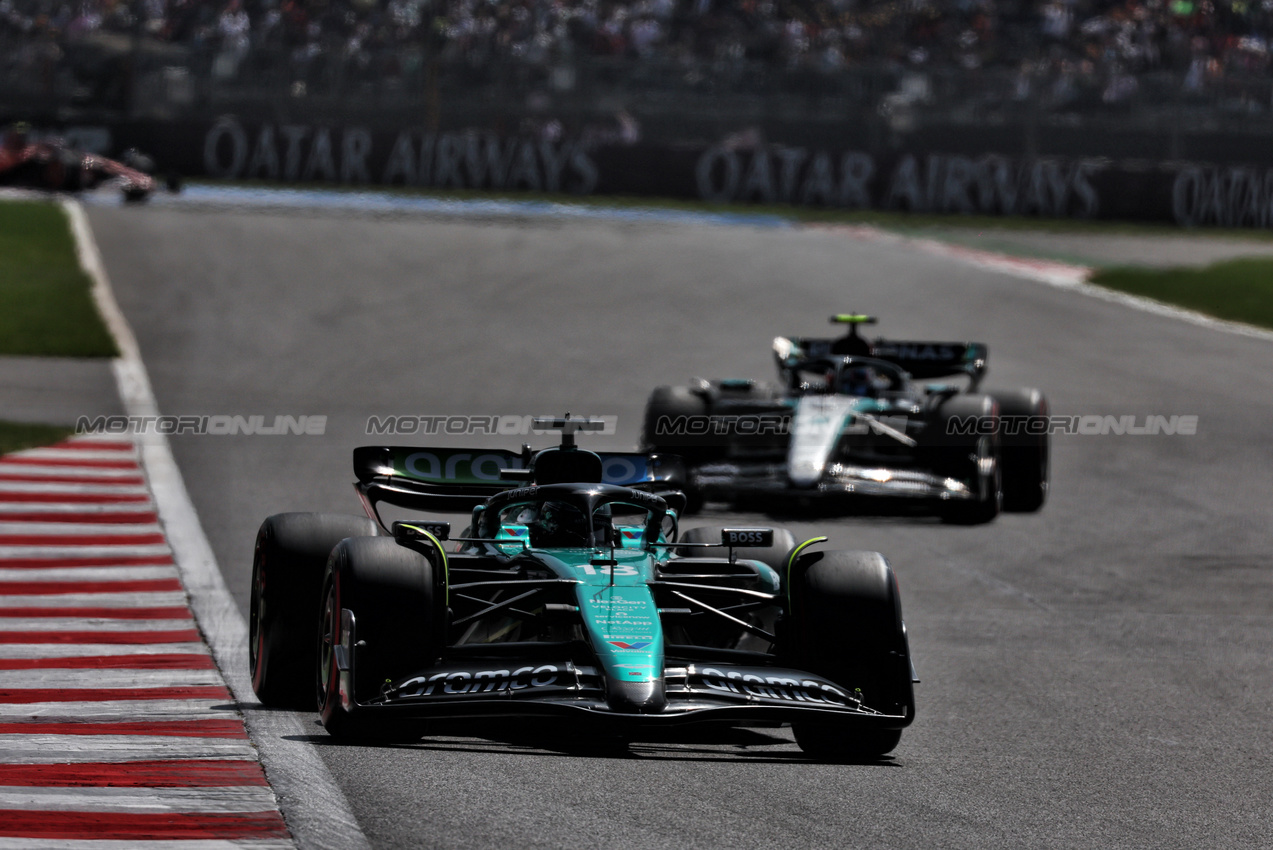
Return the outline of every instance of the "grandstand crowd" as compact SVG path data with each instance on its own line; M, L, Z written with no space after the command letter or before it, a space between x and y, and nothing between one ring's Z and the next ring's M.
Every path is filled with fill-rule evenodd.
M381 58L386 54L475 67L501 61L549 67L579 57L612 57L722 67L749 61L780 69L833 72L847 68L885 64L931 68L1030 70L1048 67L1058 81L1069 75L1105 75L1116 93L1119 84L1134 89L1136 75L1161 69L1178 73L1187 91L1220 77L1268 75L1273 37L1273 0L0 0L0 41L48 58L96 33L114 33L182 45L218 55L222 74L232 77L254 49L283 53L297 67L321 57L392 74Z

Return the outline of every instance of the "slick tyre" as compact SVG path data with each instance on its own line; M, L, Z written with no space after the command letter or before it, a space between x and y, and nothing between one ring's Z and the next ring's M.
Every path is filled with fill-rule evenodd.
M712 414L712 407L706 398L686 387L656 387L646 402L640 444L648 452L665 452L681 456L688 463L696 463L719 453L722 439L686 423L695 421L689 417L702 417Z
M797 744L804 752L812 757L837 762L859 762L876 760L891 753L900 742L903 730L879 729L849 730L836 728L830 725L799 722L793 724L793 731Z
M254 692L265 706L313 709L312 672L316 664L317 629L315 625L324 571L329 553L343 538L374 535L378 526L366 517L316 513L283 513L267 518L258 531L253 558L249 620L249 664Z
M686 387L659 386L651 394L647 402L643 422L641 445L644 450L668 451L686 456L693 454L693 449L700 447L708 442L705 436L691 433L672 433L672 427L680 418L704 416L709 413L707 401Z
M796 544L793 534L786 528L774 527L774 540L772 548L737 548L733 550L738 558L760 561L768 566L781 576L785 566L787 555ZM692 527L679 537L678 542L689 543L721 543L723 527L716 526ZM682 556L704 556L719 552L723 557L727 550L704 550L687 548L679 551Z
M969 499L952 499L941 502L937 513L944 523L959 525L977 525L992 522L1000 512L1003 500L998 426L999 408L994 398L980 394L964 394L948 399L940 409L934 434L936 442L929 446L934 470L940 474L965 483L974 495ZM961 430L957 425L961 422L979 424L970 433Z
M1049 486L1050 442L1047 426L1050 409L1046 398L1037 388L992 393L999 406L1001 422L1000 448L1003 494L1003 511L1015 513L1031 513L1039 511L1046 501Z
M833 721L797 721L792 724L797 742L808 755L829 760L858 760L879 758L892 750L900 742L901 729L914 719L914 697L908 646L896 577L884 557L877 552L833 551L800 554L792 564L788 595L788 627L784 634L790 645L787 654L795 667L826 677L850 694L857 694L866 707L897 718L883 726L856 716Z
M401 545L390 537L362 537L343 540L331 553L324 578L318 633L317 693L323 725L334 738L401 743L420 739L424 724L388 720L358 705L377 697L384 682L406 677L434 663L441 652L445 587L438 581L445 576L437 559ZM342 666L340 654L348 661Z
M703 495L692 485L694 466L720 452L712 444L711 438L703 435L664 433L670 424L685 421L687 417L703 417L709 413L709 406L706 400L685 387L659 386L652 392L645 409L640 445L643 451L658 451L680 456L685 462L687 477L683 490L686 497L685 515L694 514L702 509Z

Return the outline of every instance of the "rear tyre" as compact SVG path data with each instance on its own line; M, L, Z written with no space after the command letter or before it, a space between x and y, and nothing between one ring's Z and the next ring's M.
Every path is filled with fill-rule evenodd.
M669 425L687 417L702 417L708 415L708 405L705 399L684 387L660 386L652 392L646 406L640 443L642 451L656 451L681 456L685 461L687 480L682 488L687 500L684 514L689 515L699 512L703 504L703 494L693 486L694 466L709 458L712 451L709 437L702 435L668 433Z
M315 513L286 513L269 516L259 528L254 549L249 620L249 664L254 692L264 705L309 710L313 708L312 672L316 664L317 631L315 624L325 567L329 553L345 537L376 535L377 524L365 517Z
M883 556L876 552L834 551L807 553L798 557L792 567L786 636L790 644L787 653L793 666L825 677L861 699L865 706L897 718L892 728L864 724L861 717L847 717L837 720L803 720L792 723L797 743L808 755L829 760L858 760L879 758L897 747L902 729L914 719L914 701L909 652L895 575Z
M679 418L704 416L708 414L708 405L706 400L685 387L659 386L650 395L645 410L641 440L642 449L648 451L656 450L680 455L690 461L696 450L710 444L709 436L690 433L672 433L674 424Z
M1050 438L1047 429L1049 406L1046 398L1038 389L1025 389L1015 391L995 392L994 397L999 405L1001 421L1006 425L1001 429L1000 446L1003 492L1003 508L1004 512L1023 513L1037 512L1046 501L1049 486Z
M386 682L400 679L425 668L436 661L441 649L445 590L432 558L398 544L392 537L363 537L344 540L331 552L324 580L318 642L317 693L324 727L336 738L385 742L408 742L420 739L425 729L423 723L388 720L356 705L376 697ZM342 647L353 665L346 672L339 669L336 647ZM353 615L350 623L342 614L347 610Z

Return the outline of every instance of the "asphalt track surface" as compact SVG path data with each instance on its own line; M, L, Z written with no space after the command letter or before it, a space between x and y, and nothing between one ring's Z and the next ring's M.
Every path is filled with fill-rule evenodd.
M618 415L618 432L597 447L633 446L649 388L699 375L770 377L769 341L775 333L818 334L830 311L870 310L890 337L977 339L990 344L992 387L1039 386L1059 414L1199 415L1197 436L1058 436L1054 442L1052 498L1038 516L1006 516L987 528L951 528L925 520L861 517L782 520L798 534L828 533L836 547L881 550L898 570L916 667L918 718L890 760L874 765L818 765L803 758L784 729L635 745L626 753L582 751L560 739L537 746L479 737L444 737L395 748L336 745L315 724L313 738L373 844L380 847L1120 846L1127 847L1268 846L1273 798L1270 754L1273 635L1268 466L1273 450L1273 343L1191 325L913 251L829 232L718 226L397 218L96 207L88 212L117 296L138 337L162 412L170 414L327 414L326 437L176 437L173 450L231 590L246 611L252 540L261 518L279 510L356 510L349 459L370 415L575 413Z

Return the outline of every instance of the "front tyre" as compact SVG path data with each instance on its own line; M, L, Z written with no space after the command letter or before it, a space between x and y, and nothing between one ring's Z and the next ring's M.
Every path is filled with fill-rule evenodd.
M793 723L794 738L801 750L811 756L837 762L852 762L876 760L892 752L900 742L903 730L883 729L857 730L849 734L830 725L801 722Z
M968 483L973 492L972 499L951 499L941 503L938 514L944 523L958 525L982 525L993 521L1001 512L1003 501L1001 469L995 437L991 435L984 435L977 438L972 446L952 450L951 468Z
M1049 407L1046 397L1037 389L1025 389L1015 391L995 392L994 396L999 405L1001 424L1001 458L1003 493L1003 511L1016 513L1031 513L1039 511L1046 500L1049 486L1050 438L1048 433Z
M694 432L686 433L687 424L708 415L709 406L706 400L686 387L676 387L664 385L656 388L649 397L644 414L640 445L641 451L669 453L684 459L687 474L682 491L687 499L683 515L692 515L702 510L703 495L693 484L695 467L719 451L712 441Z
M795 667L823 676L859 698L864 706L896 719L877 722L856 716L824 720L803 720L792 723L797 743L808 755L833 761L875 759L893 750L900 740L901 729L914 719L914 696L908 645L895 575L883 556L876 552L830 551L801 554L792 565L788 597L787 653Z
M377 524L365 517L317 513L282 513L267 518L259 529L254 550L249 617L249 664L253 690L264 705L309 710L313 708L312 682L317 638L314 613L318 608L323 576L329 552L344 538L377 534Z
M1000 455L999 409L995 399L988 395L971 393L953 396L944 402L938 412L928 445L934 472L963 483L971 490L971 497L943 500L938 507L938 514L944 523L963 525L977 525L992 522L1000 512L1003 500Z
M344 539L331 553L324 580L318 644L317 693L324 727L337 739L407 742L421 738L423 724L390 721L359 705L377 697L385 683L406 677L431 665L440 654L445 590L433 559L386 537Z

